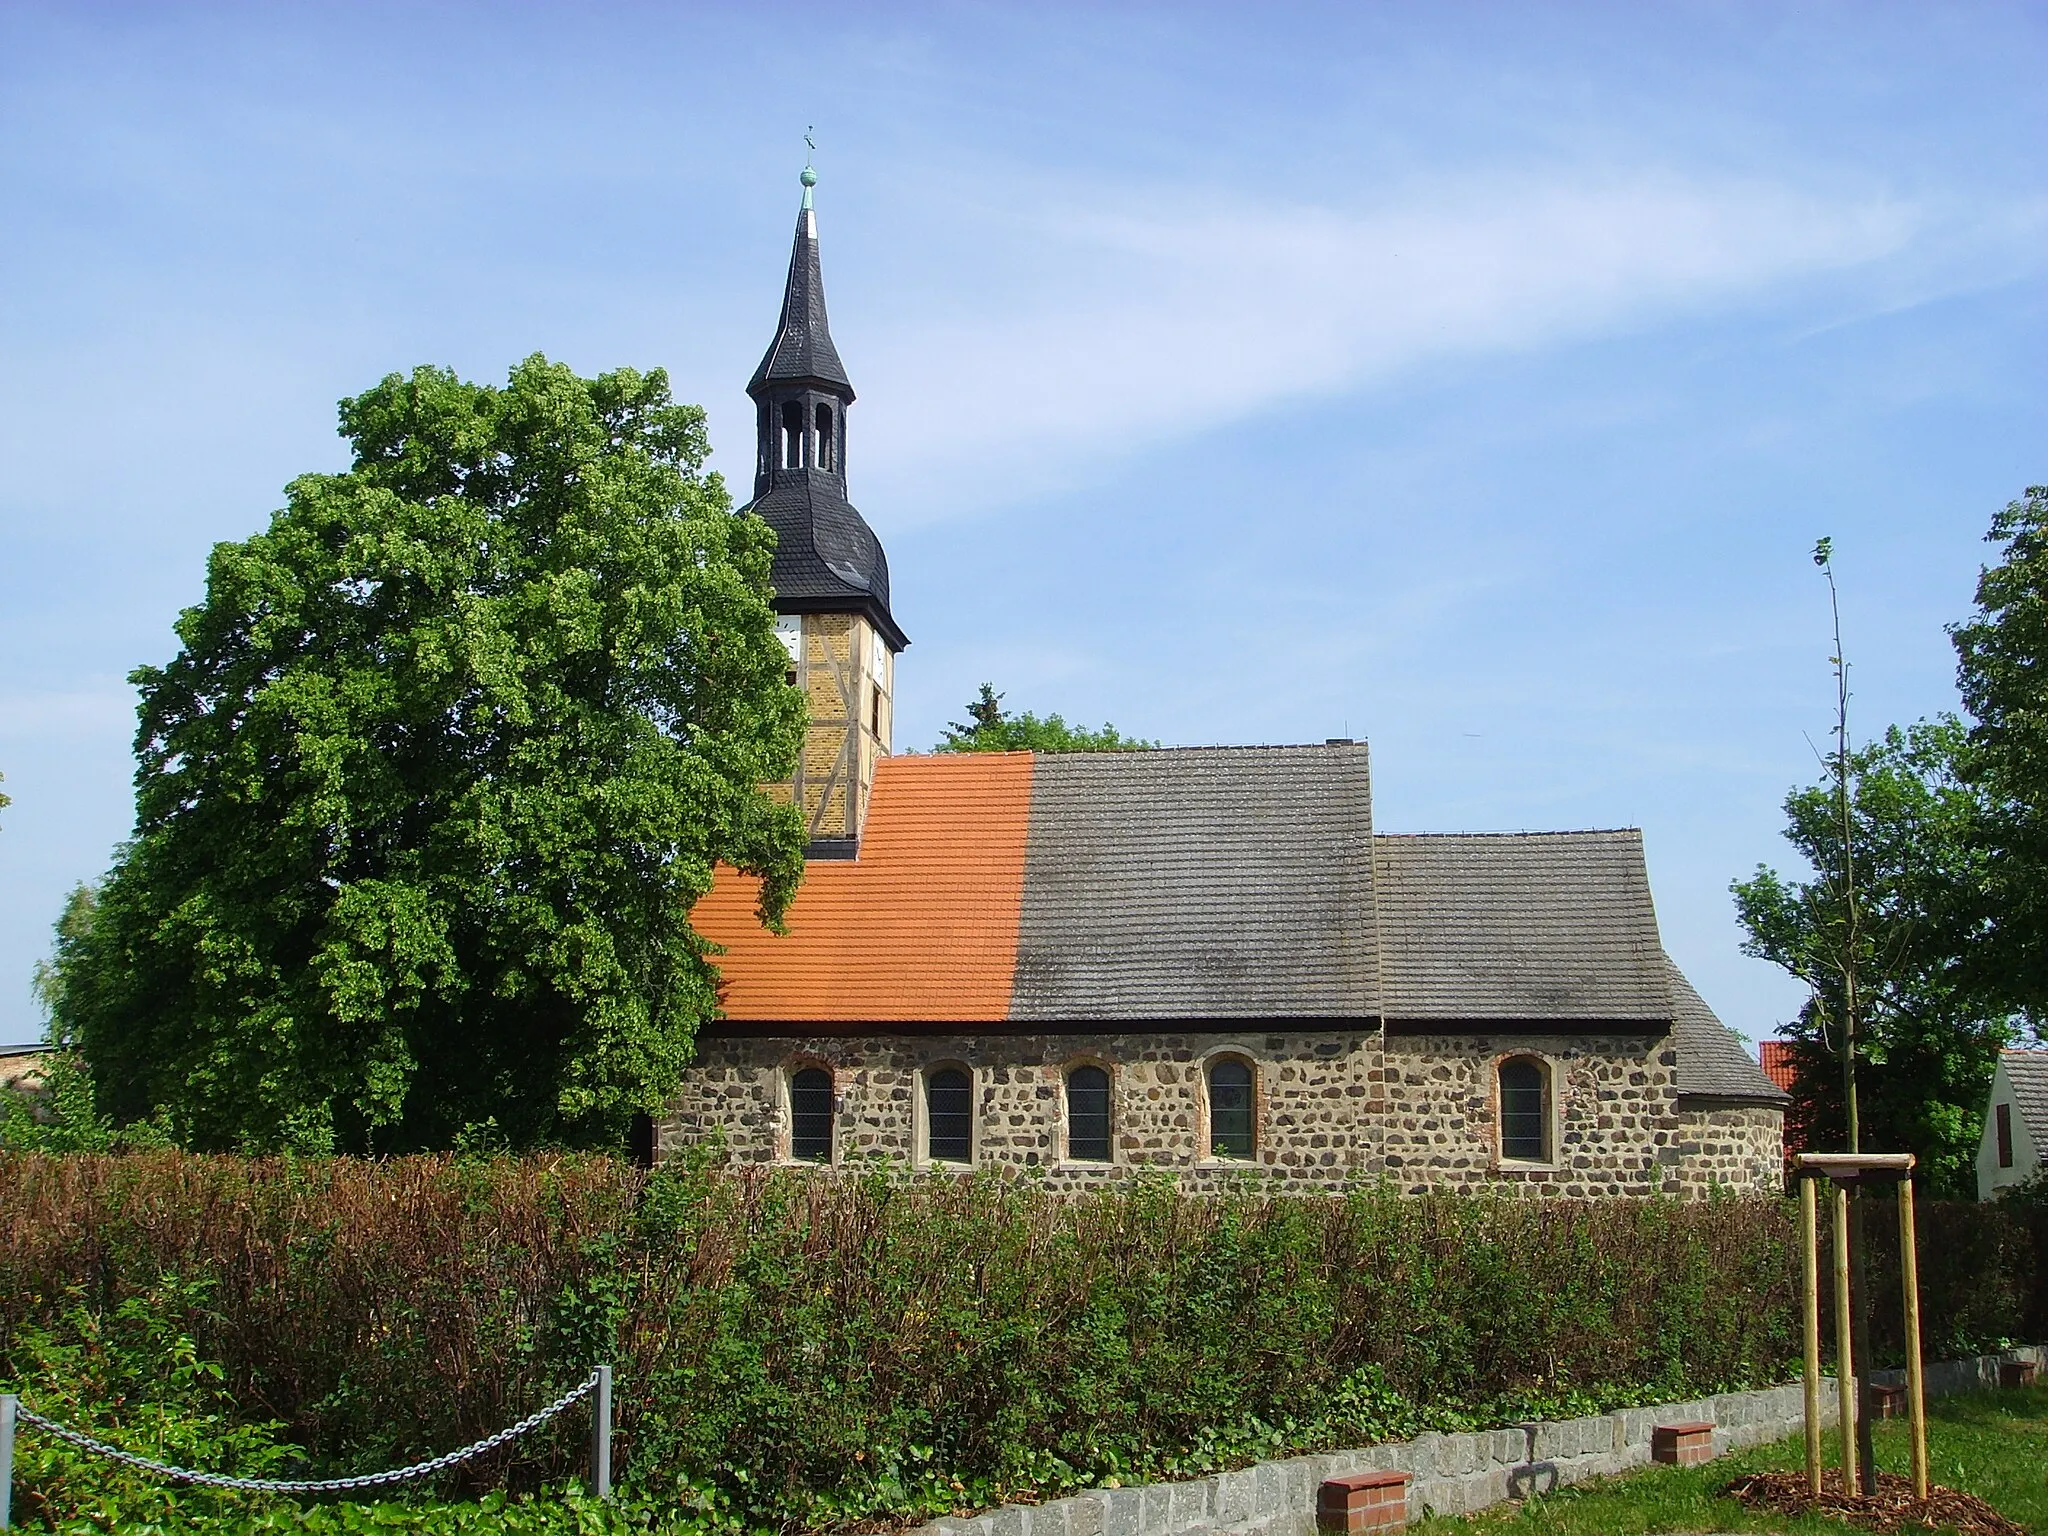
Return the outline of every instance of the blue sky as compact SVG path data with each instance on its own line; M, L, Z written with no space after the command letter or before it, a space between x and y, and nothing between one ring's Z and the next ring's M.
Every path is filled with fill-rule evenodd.
M97 7L6 2L0 21L0 773L0 1038L40 1033L27 980L67 888L102 871L130 819L131 667L169 657L176 611L199 598L207 548L261 528L293 474L345 464L333 407L388 372L431 361L489 379L536 350L586 370L659 366L709 411L718 465L745 478L752 426L742 388L773 327L807 125L818 125L819 211L835 336L862 398L848 421L851 491L891 553L898 617L915 642L900 664L900 745L927 746L986 678L1023 706L1183 744L1369 738L1384 830L1643 827L1667 945L1730 1024L1762 1036L1798 1007L1799 988L1738 951L1727 883L1784 856L1779 801L1812 775L1831 705L1826 593L1806 554L1820 533L1836 539L1860 733L1955 705L1946 624L1966 613L1991 513L2047 474L2048 8L2037 4L1591 4Z

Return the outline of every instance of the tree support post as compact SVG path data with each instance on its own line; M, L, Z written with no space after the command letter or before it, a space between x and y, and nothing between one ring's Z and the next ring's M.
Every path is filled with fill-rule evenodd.
M1833 1186L1833 1252L1835 1301L1837 1390L1843 1491L1852 1498L1859 1494L1857 1446L1857 1397L1858 1363L1854 1360L1849 1239L1849 1197L1846 1185L1838 1181Z
M11 1500L14 1444L17 1421L18 1397L12 1394L0 1394L0 1530L11 1526Z
M1794 1159L1794 1176L1802 1186L1801 1194L1806 1366L1807 1470L1809 1488L1818 1493L1821 1480L1818 1301L1819 1297L1817 1183L1828 1179L1833 1193L1833 1249L1837 1392L1844 1492L1853 1499L1865 1491L1859 1473L1859 1431L1868 1425L1859 1400L1868 1359L1860 1359L1856 1346L1852 1288L1851 1189L1867 1184L1896 1183L1901 1190L1902 1262L1907 1313L1909 1387L1915 1420L1915 1489L1926 1487L1924 1408L1918 1335L1917 1255L1913 1243L1910 1175L1916 1161L1912 1154L1802 1153ZM1862 1470L1874 1485L1876 1471L1874 1460L1862 1458Z
M1809 1494L1816 1498L1822 1493L1823 1453L1822 1408L1817 1199L1816 1180L1804 1177L1799 1178L1803 1269L1802 1301L1804 1354L1804 1388L1806 1472Z
M1900 1181L1898 1195L1908 1395L1911 1444L1911 1469L1915 1497L1924 1501L1929 1495L1929 1469L1926 1434L1913 1181L1909 1178Z
M600 1365L596 1369L591 1437L590 1472L593 1495L601 1501L611 1497L612 1472L611 1449L612 1415L612 1366Z

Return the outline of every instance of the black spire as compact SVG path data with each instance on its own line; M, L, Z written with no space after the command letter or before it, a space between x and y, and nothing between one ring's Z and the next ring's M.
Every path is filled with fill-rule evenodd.
M763 389L771 384L813 382L840 395L849 403L855 396L830 334L823 286L815 217L808 183L798 218L778 331L747 387L758 400Z
M772 576L778 613L859 612L868 617L895 651L909 644L890 613L887 561L877 537L845 497L846 412L856 396L832 340L827 319L812 194L817 175L807 165L802 178L804 188L778 329L747 389L757 406L757 466L752 510L775 528L779 536Z

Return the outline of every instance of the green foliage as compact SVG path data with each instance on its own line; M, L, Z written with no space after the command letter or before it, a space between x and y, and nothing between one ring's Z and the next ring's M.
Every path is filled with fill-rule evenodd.
M105 1311L95 1309L74 1289L49 1323L16 1326L0 1366L0 1386L23 1395L41 1414L151 1460L239 1477L289 1479L306 1475L304 1452L278 1437L282 1424L242 1417L219 1364L202 1359L189 1325L206 1317L211 1285L167 1279ZM173 1485L69 1445L34 1426L24 1426L16 1444L14 1517L22 1529L70 1533L189 1531L217 1536L270 1531L340 1533L406 1530L428 1536L450 1533L573 1533L577 1536L659 1531L691 1536L707 1527L687 1514L662 1521L644 1499L599 1505L573 1485L552 1496L513 1496L497 1490L480 1499L445 1502L432 1498L303 1504L278 1496Z
M295 479L267 532L212 551L205 601L177 621L182 650L167 666L139 668L137 822L78 944L61 947L52 986L59 1030L92 1060L103 1109L123 1124L167 1112L181 1140L200 1148L439 1148L491 1120L509 1145L615 1141L632 1113L667 1101L700 1020L715 1012L715 971L686 914L720 861L763 875L762 918L777 922L802 874L800 821L757 787L788 775L804 728L801 695L787 686L767 588L773 533L756 518L733 515L722 480L701 471L707 448L701 410L671 403L664 374L622 370L587 380L534 356L493 389L424 367L341 404L354 467Z
M665 1510L692 1532L871 1528L1085 1486L1200 1473L1295 1451L1603 1410L1785 1380L1798 1369L1791 1208L1783 1201L1557 1203L1458 1196L1404 1199L1364 1186L1347 1196L1186 1195L1162 1178L1083 1197L1055 1197L1027 1181L825 1177L688 1164L646 1173L595 1157L248 1161L159 1153L116 1157L0 1156L0 1364L19 1380L48 1337L81 1338L78 1307L115 1317L127 1303L220 1369L171 1404L201 1417L228 1401L248 1406L249 1455L282 1446L297 1476L376 1471L466 1444L526 1415L607 1358L618 1367L619 1452L628 1511ZM2048 1329L2048 1212L1930 1202L1922 1207L1923 1308L1930 1349L1964 1354ZM571 1412L439 1495L510 1489L506 1520L570 1520L558 1489L582 1475L586 1422ZM1875 1353L1898 1355L1885 1222L1873 1222ZM115 1404L92 1422L140 1423ZM320 1520L368 1519L324 1504Z
M978 697L967 706L969 722L949 724L945 737L933 750L952 753L1026 751L1054 753L1144 750L1158 748L1159 742L1123 736L1115 727L1106 723L1097 731L1068 725L1057 712L1042 719L1030 713L1006 714L1001 705L1002 698L989 683L983 683Z
M1951 630L1959 661L1958 680L1964 703L1976 722L1971 731L1971 777L1985 795L1988 811L1982 833L1997 918L1985 956L1987 968L2021 1005L2039 1010L2048 1004L2048 486L2033 486L1995 517L1987 539L2003 545L2000 562L1981 571L1974 616Z
M1913 1151L1938 1195L1971 1199L1982 1117L1998 1050L2013 1038L2018 1022L1981 960L1992 926L1988 859L1979 838L1988 803L1972 772L1974 750L1959 721L1946 717L1898 730L1849 755L1859 917L1857 956L1862 1020L1858 1067L1860 1118L1865 1149ZM1795 790L1786 798L1787 838L1817 874L1809 880L1788 879L1767 867L1732 887L1748 953L1781 965L1812 987L1811 1000L1788 1030L1798 1071L1796 1118L1810 1147L1845 1146L1839 1043L1847 917L1840 883L1842 832L1832 781Z

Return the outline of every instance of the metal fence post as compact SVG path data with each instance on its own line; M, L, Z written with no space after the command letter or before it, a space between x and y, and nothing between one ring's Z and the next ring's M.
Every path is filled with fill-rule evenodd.
M0 1529L8 1529L11 1523L11 1501L14 1442L17 1419L18 1397L12 1394L0 1394Z
M611 1492L612 1368L609 1364L596 1367L596 1384L593 1399L593 1418L591 1434L590 1476L594 1496L601 1500L609 1499Z

